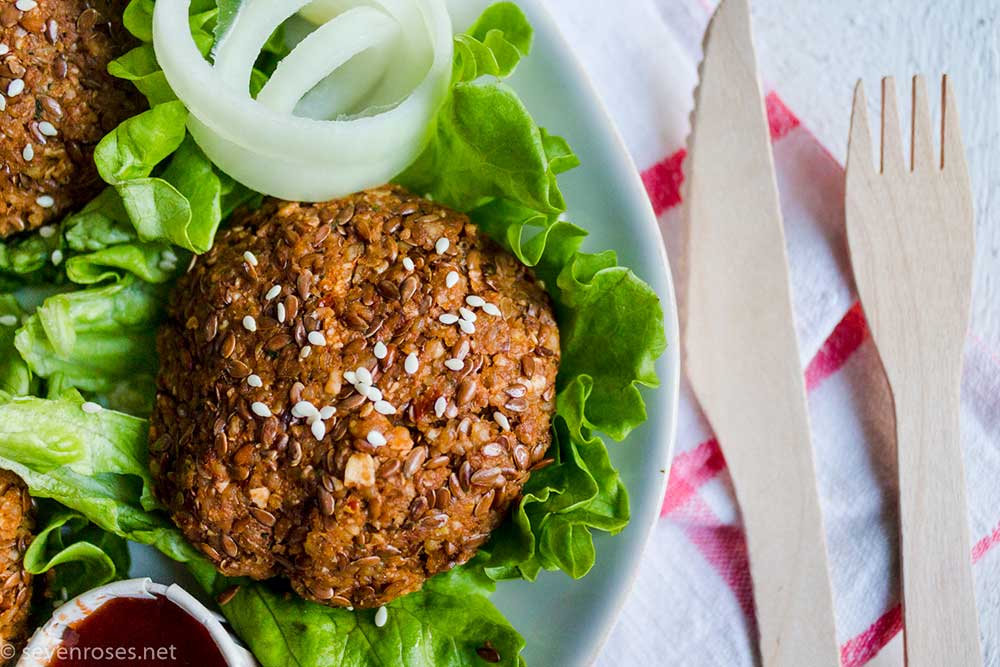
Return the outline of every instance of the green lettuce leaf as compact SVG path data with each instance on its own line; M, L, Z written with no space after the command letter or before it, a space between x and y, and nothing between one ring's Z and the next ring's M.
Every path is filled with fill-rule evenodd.
M15 333L24 317L24 313L20 305L12 294L0 294L0 391L16 396L31 394L36 384L28 366L14 346Z

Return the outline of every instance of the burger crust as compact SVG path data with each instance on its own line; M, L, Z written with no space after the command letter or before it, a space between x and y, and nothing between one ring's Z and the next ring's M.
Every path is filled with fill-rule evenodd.
M336 606L375 607L421 587L426 578L469 560L506 516L532 470L547 462L559 356L558 330L547 294L528 268L487 238L463 215L389 185L332 202L312 205L269 200L257 212L242 215L176 285L158 344L161 361L156 407L151 422L151 462L159 496L180 528L226 576L287 577L301 596ZM381 395L354 383L367 372ZM328 410L320 428L310 407Z
M0 650L0 664L4 664L10 656L4 647L12 645L19 650L27 636L27 623L32 593L32 576L23 568L23 557L32 539L33 521L32 502L25 484L14 473L0 469Z
M127 0L41 0L31 9L22 12L11 0L0 5L0 43L8 50L0 56L0 95L4 103L0 119L0 237L37 228L57 220L91 200L104 187L92 158L95 144L123 120L139 112L145 104L131 83L107 74L108 63L135 45L120 21Z

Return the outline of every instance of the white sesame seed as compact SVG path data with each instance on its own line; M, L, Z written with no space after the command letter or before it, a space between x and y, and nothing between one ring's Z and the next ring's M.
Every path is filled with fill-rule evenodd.
M0 56L7 54L10 50L8 45L0 43Z
M263 386L262 380L257 374L252 374L247 377L247 384L252 387L259 388Z
M320 418L324 420L328 420L336 414L336 408L333 406L324 406L320 411Z
M102 406L94 402L89 402L89 401L82 404L81 407L82 411L88 414L95 414L100 412L103 410Z
M343 374L344 379L348 381L351 385L357 384L357 377L355 371L345 371Z
M252 266L257 267L259 262L256 257L250 250L244 252L243 256L246 262Z
M472 307L480 307L484 306L486 302L483 298L476 295L468 295L465 300L466 304Z
M507 417L501 412L498 411L493 414L494 419L501 428L505 431L510 431L511 427L510 423Z
M312 350L311 346L307 345L301 348L299 355L299 360L304 359L310 356Z
M463 332L470 335L475 333L476 329L475 325L471 322L464 319L460 320L458 324Z
M408 271L412 271L416 268L413 260L408 257L404 257L402 261L404 268Z
M293 417L300 418L310 417L314 415L319 415L319 411L310 401L298 401L292 408L291 413Z
M0 111L5 110L6 110L6 98L2 96L0 96Z
M251 408L252 412L256 415L265 418L271 417L272 413L269 407L265 404L261 402L257 401L252 403Z
M314 346L326 346L326 341L325 337L322 333L317 331L314 331L309 333L307 338L309 343Z
M276 313L277 319L279 323L284 323L286 318L286 311L285 307L283 303L278 303L276 307Z
M243 318L242 323L243 327L247 330L254 333L257 329L257 325L256 321L253 317L248 315Z
M416 353L410 353L406 358L404 364L404 369L406 373L412 375L416 373L419 368L419 360Z
M495 443L490 443L483 447L482 452L483 455L488 457L499 456L503 451L501 447Z
M446 237L442 237L437 240L435 245L435 249L438 254L444 254L449 249L450 245L450 241Z
M385 344L381 341L378 341L374 347L373 351L374 355L377 359L381 360L385 359L388 355L388 350Z
M459 310L462 319L471 322L476 322L477 318L476 314L469 309L462 307Z
M371 374L369 370L365 367L359 367L355 372L357 379L357 383L369 385L373 384L373 379Z
M318 411L316 414L312 415L307 418L307 423L311 426L318 421L323 421Z
M460 279L459 274L455 271L450 271L446 277L446 287L450 289L457 285Z
M54 137L58 135L58 131L52 123L47 121L43 121L38 124L38 128L41 133L45 136Z
M36 198L36 202L40 207L45 208L50 208L54 206L55 202L54 198L48 195L43 195Z
M370 400L376 402L383 400L383 395L381 391L376 387L372 386L365 386L364 391L361 392Z
M56 227L53 225L47 225L39 228L39 235L44 238L49 238L53 236L56 231Z
M439 321L443 324L447 325L451 325L456 323L459 321L459 317L451 313L444 313L439 317Z
M374 621L375 625L380 628L386 625L388 618L388 612L386 607L382 606L377 610L375 614Z
M0 317L0 325L8 327L13 327L17 326L18 322L17 316L11 314L7 314Z
M501 316L502 314L501 310L495 305L491 303L485 303L482 308L484 312L490 315L495 316Z
M311 431L313 435L317 440L321 440L325 437L326 433L326 427L325 423L321 420L317 419L316 421L312 422L311 427Z
M22 152L22 156L25 161L29 161L33 160L34 156L34 150L33 145L29 143L23 148Z
M449 369L455 371L461 371L464 367L464 361L456 358L445 360L444 365Z
M281 293L282 289L282 285L273 285L268 291L265 296L265 299L269 301L277 297Z
M442 395L436 399L434 406L434 410L437 417L442 417L447 409L447 401Z
M366 440L372 445L378 447L383 446L387 444L387 440L382 433L376 430L372 430L367 433Z
M55 249L51 254L51 261L54 265L58 266L62 262L64 257L63 252L59 249Z
M31 11L33 9L37 7L37 2L34 0L18 0L15 4L16 8L23 12Z
M20 94L24 91L25 87L24 81L20 78L16 78L9 83L7 89L7 93L6 93L8 97L14 97Z
M389 415L396 414L396 408L386 401L382 400L375 402L374 407L375 411L383 415Z

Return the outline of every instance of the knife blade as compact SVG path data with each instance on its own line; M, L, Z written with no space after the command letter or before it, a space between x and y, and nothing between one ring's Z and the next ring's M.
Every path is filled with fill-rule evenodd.
M685 336L687 371L693 388L715 431L732 476L747 535L762 660L766 667L831 667L839 665L832 596L810 434L804 381L795 331L785 243L767 119L753 45L749 0L723 0L706 33L686 168L686 209L688 232L688 280Z

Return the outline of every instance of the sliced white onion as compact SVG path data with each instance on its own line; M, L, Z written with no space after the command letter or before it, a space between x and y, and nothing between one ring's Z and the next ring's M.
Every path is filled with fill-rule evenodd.
M251 0L242 7L233 24L217 48L214 67L202 57L191 36L187 19L190 0L159 0L154 9L154 45L159 62L173 90L190 111L189 130L204 151L221 169L252 189L285 199L311 201L330 199L385 182L405 169L425 147L433 120L447 92L452 64L452 39L450 19L443 0L341 0L334 15L287 56L256 101L249 94L249 74L261 48L278 24L309 4L309 0ZM292 114L300 105L318 106L316 101L330 72L369 50L393 48L385 72L366 72L367 67L354 66L350 73L364 90L352 103L364 98L371 106L358 116L324 121ZM346 108L346 102L330 101L325 108ZM377 81L359 79L366 74Z

